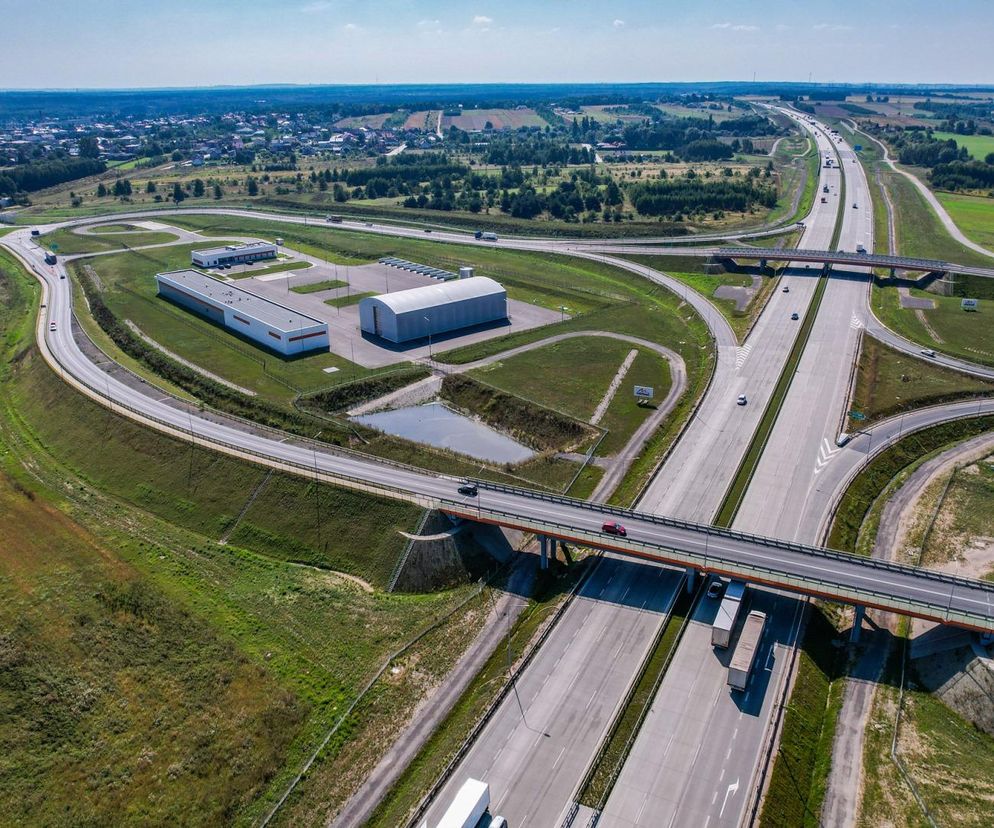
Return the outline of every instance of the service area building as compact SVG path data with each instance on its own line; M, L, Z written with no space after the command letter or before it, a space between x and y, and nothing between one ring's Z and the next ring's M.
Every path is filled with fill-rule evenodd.
M328 350L330 342L327 323L305 315L228 283L191 269L156 274L159 295L176 303L278 353L289 355L315 350Z
M237 244L191 252L191 257L193 265L201 267L215 267L221 265L242 264L275 258L277 254L277 246L267 242L253 242L251 243Z
M394 343L403 343L507 319L507 292L499 283L487 277L477 276L365 298L359 304L360 327L363 332L377 336Z

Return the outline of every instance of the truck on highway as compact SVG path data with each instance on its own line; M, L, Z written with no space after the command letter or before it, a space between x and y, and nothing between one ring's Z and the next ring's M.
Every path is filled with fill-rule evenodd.
M495 233L486 231L478 231L474 235L476 239L480 240L489 241L497 241L498 237Z
M711 640L712 646L720 648L727 648L730 644L732 633L738 616L745 590L745 582L733 580L729 583L713 623Z
M490 803L489 787L488 783L468 777L457 793L454 799L437 824L436 828L476 828L488 811Z
M755 610L750 612L746 620L729 664L727 684L735 690L745 690L752 672L766 622L766 614Z
M46 253L44 260L46 264L50 265L54 265L57 261L57 256L53 253Z
M339 215L328 215L325 220L331 223L343 223L343 217Z

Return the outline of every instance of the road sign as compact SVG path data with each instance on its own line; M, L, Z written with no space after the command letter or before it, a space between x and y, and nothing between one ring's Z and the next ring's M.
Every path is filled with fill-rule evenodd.
M866 419L866 415L859 411L851 410L848 415L852 420L861 421Z
M863 147L861 145L857 144L853 146L854 151L858 152L862 151Z
M653 387L634 385L634 395L637 400L648 400L652 399L654 395L654 391Z
M51 243L53 244L50 244L50 249L54 252L55 252L59 249L59 245L55 243Z
M961 302L961 309L965 311L977 311L978 309L979 303L977 299L968 298L964 298Z

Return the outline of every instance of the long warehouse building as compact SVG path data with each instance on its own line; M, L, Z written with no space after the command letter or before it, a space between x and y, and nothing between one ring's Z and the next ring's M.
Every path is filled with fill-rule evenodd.
M245 264L275 258L277 254L277 245L266 242L249 242L229 245L191 252L191 258L192 264L199 267L216 267L220 265Z
M507 292L499 283L487 277L476 276L362 299L359 306L360 326L362 331L396 343L422 340L428 337L507 319Z
M236 286L191 269L156 274L159 295L267 348L285 355L290 355L315 350L328 350L330 343L327 324Z

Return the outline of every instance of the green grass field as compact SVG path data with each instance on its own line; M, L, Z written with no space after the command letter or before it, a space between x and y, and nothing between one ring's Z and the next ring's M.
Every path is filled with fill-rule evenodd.
M944 228L936 215L912 182L898 173L885 169L882 176L891 196L894 206L897 233L898 253L904 256L930 258L983 267L994 267L994 259L967 248L955 241Z
M932 299L935 303L935 308L921 311L928 325L922 323L914 309L900 307L899 296L895 288L874 286L871 295L873 310L883 323L899 334L926 347L973 362L994 366L994 327L989 318L994 312L994 299L980 299L978 312L966 312L961 309L961 298L939 296L912 288L911 296ZM930 331L929 327L939 336L937 340Z
M986 135L960 135L953 132L933 132L933 138L943 141L954 139L959 147L965 147L970 154L975 160L983 161L987 155L994 152L994 136Z
M589 421L625 358L632 349L639 352L599 424L609 432L598 447L598 454L608 455L622 448L635 429L653 410L636 404L632 390L634 384L653 386L656 400L662 400L670 390L669 364L657 354L614 339L593 336L566 340L542 347L473 371L471 375L504 390L566 413L582 421Z
M236 279L255 277L280 272L308 269L312 266L309 262L303 261L282 261L272 265L264 267L251 267L244 269L233 269L229 271L224 271L224 277Z
M324 300L324 303L333 307L339 308L351 306L359 303L362 299L378 295L376 292L359 292L345 295Z
M116 224L104 224L92 226L88 228L91 232L100 234L105 233L124 233L141 232L142 229L132 224L118 223Z
M994 250L994 199L982 197L944 192L936 192L937 197L961 231L971 240L989 249ZM994 260L988 260L987 267L994 267Z
M849 421L850 429L856 429L889 416L921 407L959 399L994 395L994 383L947 369L923 359L901 353L868 336L864 336L859 360L852 408L866 416L866 421Z
M55 250L60 255L70 255L128 249L148 245L168 243L177 239L175 234L162 231L146 231L122 234L90 235L80 235L67 230L60 230L43 235L38 241L44 246Z
M309 284L291 287L290 291L300 294L309 294L327 290L338 289L347 285L346 281L335 279L331 279Z

